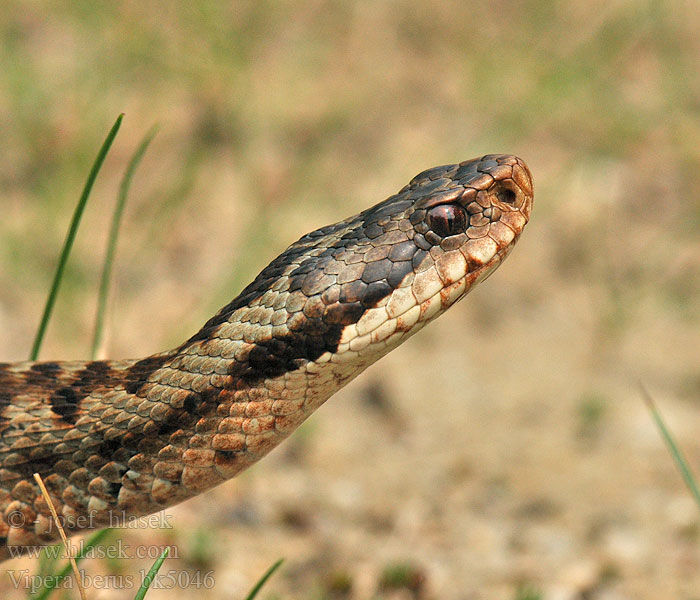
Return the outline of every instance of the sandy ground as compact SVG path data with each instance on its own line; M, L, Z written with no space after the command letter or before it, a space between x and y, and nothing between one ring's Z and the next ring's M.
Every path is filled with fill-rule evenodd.
M164 578L148 598L241 598L278 557L286 561L262 593L262 598L572 599L700 599L700 511L683 483L643 401L640 382L652 393L692 466L700 470L700 293L697 40L692 6L683 19L621 4L551 9L544 3L505 2L506 10L484 9L478 30L455 18L459 3L428 7L413 2L371 11L315 3L304 11L245 8L245 15L148 10L129 3L109 14L45 8L30 16L14 5L2 22L8 63L0 93L0 139L5 149L0 181L0 361L26 358L70 212L100 140L120 109L128 115L94 194L42 357L86 358L106 225L123 167L150 123L160 120L161 129L135 180L120 245L105 354L111 357L143 356L182 342L286 245L306 232L356 212L392 194L421 169L490 152L513 152L526 159L535 177L536 196L532 222L503 268L454 309L380 362L330 400L285 444L238 479L168 512L155 526L113 534L104 548L120 545L129 556L172 544L173 556L163 567ZM94 560L84 568L95 579L87 594L91 600L133 598L135 584L153 559ZM2 598L25 598L36 563L18 559L0 581ZM491 50L511 48L511 61Z

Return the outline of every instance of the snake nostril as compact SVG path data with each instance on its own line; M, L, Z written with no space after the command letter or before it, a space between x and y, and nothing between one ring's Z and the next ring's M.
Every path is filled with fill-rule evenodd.
M501 188L496 192L496 196L500 202L507 204L515 204L517 199L517 195L512 190Z

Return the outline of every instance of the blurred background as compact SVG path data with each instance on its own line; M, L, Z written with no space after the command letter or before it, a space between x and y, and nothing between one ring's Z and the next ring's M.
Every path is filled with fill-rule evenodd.
M88 358L106 236L121 176L132 153L152 124L161 127L135 177L120 239L104 356L141 357L179 344L242 288L267 262L304 233L364 209L392 194L424 168L494 152L519 154L536 178L534 216L516 249L497 274L454 309L340 391L268 459L214 491L169 511L163 527L111 534L133 553L174 546L162 572L179 576L174 589L153 589L148 598L240 598L278 557L287 561L262 592L261 598L553 599L700 598L700 515L659 435L640 393L640 380L648 387L693 466L700 471L700 7L695 1L630 1L372 2L24 2L4 0L0 19L0 361L26 360L73 209L95 155L118 113L127 115L91 197L41 356L46 359ZM120 561L94 560L85 564L88 573L123 577L88 589L90 599L130 598L151 559ZM1 575L2 598L25 598L28 592ZM2 568L36 571L35 561L18 560ZM201 578L212 570L213 588Z

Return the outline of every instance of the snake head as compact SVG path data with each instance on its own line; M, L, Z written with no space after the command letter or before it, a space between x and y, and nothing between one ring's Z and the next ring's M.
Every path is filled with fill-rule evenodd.
M342 303L349 295L342 287L352 290L352 297L362 304L362 314L344 329L336 353L384 353L417 331L463 297L478 283L493 273L512 248L529 220L533 199L532 177L525 163L517 157L505 155L487 155L457 164L432 168L418 175L396 195L362 214L352 222L354 232L360 230L367 241L355 280L341 285L338 301ZM361 246L357 245L345 260L357 260Z

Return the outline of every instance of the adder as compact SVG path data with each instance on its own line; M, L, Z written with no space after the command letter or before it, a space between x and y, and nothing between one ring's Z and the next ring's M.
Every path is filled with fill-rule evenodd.
M138 360L0 363L0 559L55 541L58 533L46 503L32 477L39 472L68 534L158 511L201 493L233 477L272 450L340 388L462 298L502 263L529 220L533 199L532 177L523 160L510 155L487 155L476 159L423 171L395 195L357 215L306 234L263 269L249 285L187 341L172 350Z

